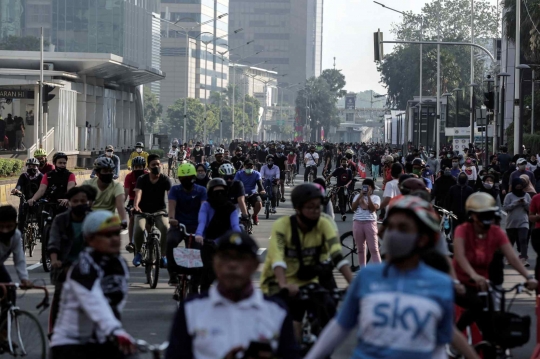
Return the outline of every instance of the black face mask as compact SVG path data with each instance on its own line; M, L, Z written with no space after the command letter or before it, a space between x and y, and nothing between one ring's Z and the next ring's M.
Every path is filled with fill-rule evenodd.
M218 191L212 192L208 195L208 201L212 207L221 207L225 205L226 204L228 200L226 191L220 191L222 190Z
M62 168L56 167L56 171L59 173L63 173L67 171L67 170L66 168Z
M340 165L343 167L341 168L347 168L347 164L345 163Z
M79 205L72 207L72 211L76 216L80 217L84 215L91 210L88 204L82 204L80 205Z
M0 232L0 242L5 243L9 243L9 242L11 238L14 234L16 229L11 230L13 231L7 232Z
M525 193L523 189L512 189L512 193L516 196L518 197L522 197L526 194Z
M99 174L99 178L103 183L108 184L112 183L113 179L113 174L111 173L109 174Z
M179 178L181 185L187 190L191 190L191 189L193 186L193 179L190 177L181 177L183 178Z
M445 171L444 174L444 176L451 176L451 172L449 171Z
M136 178L137 178L144 174L144 170L134 170L132 171L135 177Z
M463 186L467 184L468 180L468 178L466 177L460 176L458 179L458 183Z
M161 171L161 168L159 167L155 167L151 168L151 173L155 175L159 175Z
M302 223L308 228L308 232L312 230L312 229L316 227L319 221L319 217L315 220L310 219L305 216L304 216L300 211L298 215Z
M227 182L228 186L231 186L234 180L234 175L227 175L222 178Z
M274 164L272 162L268 162L267 165L270 170L272 168Z
M27 173L31 176L33 176L37 173L37 169L27 169Z
M39 162L40 165L38 166L43 167L46 163L46 161L44 160L40 161Z

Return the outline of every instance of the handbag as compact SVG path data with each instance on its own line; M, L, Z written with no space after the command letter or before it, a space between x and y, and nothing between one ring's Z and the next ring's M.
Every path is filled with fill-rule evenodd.
M495 312L492 317L494 341L496 344L509 349L525 345L529 341L530 335L530 328L531 320L530 316L520 316L516 314L507 312Z

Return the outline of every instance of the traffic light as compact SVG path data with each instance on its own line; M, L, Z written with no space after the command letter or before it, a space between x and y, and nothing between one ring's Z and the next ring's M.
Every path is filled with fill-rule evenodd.
M495 102L494 101L494 92L492 91L488 92L485 92L484 95L484 102L483 102L487 109L492 110L494 109Z
M378 30L378 31L374 33L374 61L382 61L384 57L383 46L382 42L383 40L383 33Z
M43 113L48 113L48 102L52 100L55 96L54 94L51 94L55 87L47 85L44 85L43 88L43 102L42 100L43 106Z

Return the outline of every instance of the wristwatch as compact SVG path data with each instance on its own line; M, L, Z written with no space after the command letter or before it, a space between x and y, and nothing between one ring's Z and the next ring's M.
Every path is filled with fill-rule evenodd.
M533 274L530 274L526 277L528 280L535 279L535 276Z

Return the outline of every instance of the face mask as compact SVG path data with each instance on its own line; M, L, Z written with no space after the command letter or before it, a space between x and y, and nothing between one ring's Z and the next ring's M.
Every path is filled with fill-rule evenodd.
M99 178L102 182L106 184L110 184L113 180L113 174L111 173L109 174L99 174Z
M413 169L413 174L418 175L418 177L421 173L421 170L419 169Z
M142 151L142 148L136 148L136 152L139 153L143 152Z
M444 176L451 176L451 172L449 171L444 171Z
M383 237L383 246L385 246L386 252L390 257L392 262L407 258L411 256L415 251L418 238L418 234L408 233L403 233L399 231L393 230L387 230Z
M524 165L519 165L518 167L520 171L524 171L526 166Z
M430 155L431 158L435 157L435 155L436 154L432 153Z
M179 179L181 184L185 189L190 190L193 186L193 179L190 177L183 177Z
M7 243L9 243L10 240L14 234L16 229L13 230L9 232L0 232L0 242Z
M291 152L290 151L289 155L293 155L295 153Z
M206 174L204 173L198 173L197 176L197 178L201 180L206 178Z
M228 202L227 193L224 191L220 190L220 191L211 192L208 196L208 201L212 207L219 207L224 205Z
M59 173L63 173L67 171L67 169L65 168L56 167L56 171Z
M222 178L227 182L228 186L231 186L234 180L234 175L227 175Z
M134 170L132 171L135 177L137 178L143 174L144 174L144 170Z
M274 166L273 162L268 162L267 165L269 169L273 168L273 164Z
M155 167L151 168L151 173L155 175L159 175L161 170L161 168L159 167Z
M447 157L448 158L452 158L452 155L448 154Z
M196 150L200 150L200 147L198 146L196 146Z
M491 189L493 188L493 184L489 183L485 183L483 184L485 189Z
M89 211L90 211L90 208L88 204L82 204L80 205L79 205L72 207L72 211L76 216L80 217L84 215Z
M308 228L308 232L312 230L312 229L316 227L319 221L319 218L318 218L314 220L310 219L305 216L300 212L299 215L300 219L304 225Z
M112 157L113 153L114 152L111 152L107 151L106 154L107 157Z
M466 177L460 176L458 179L458 183L463 186L467 184L468 180L468 178Z
M311 152L312 154L316 151L314 150L310 150L310 154Z
M343 163L341 164L342 168L347 168L347 164L345 163Z
M453 167L458 167L459 163L457 162L452 162Z
M27 173L31 176L33 176L37 173L37 169L27 169Z
M40 160L39 163L40 163L40 167L43 167L46 163L46 161L44 160Z
M518 197L523 197L524 195L525 194L523 189L514 189L513 188L512 193Z
M251 168L247 169L245 169L245 173L249 175L253 173L253 169Z
M480 214L478 215L478 219L482 224L484 230L489 230L491 226L494 222L494 217L492 213L486 213L484 214Z

